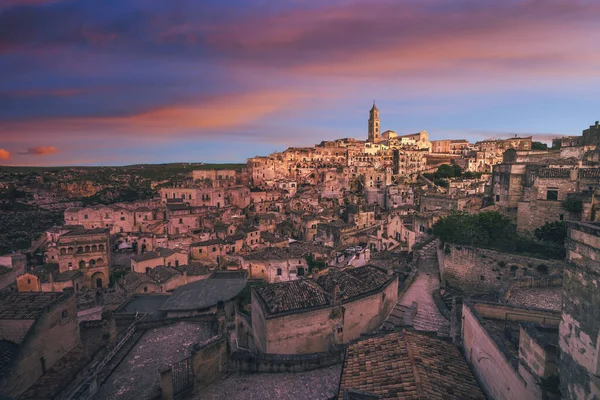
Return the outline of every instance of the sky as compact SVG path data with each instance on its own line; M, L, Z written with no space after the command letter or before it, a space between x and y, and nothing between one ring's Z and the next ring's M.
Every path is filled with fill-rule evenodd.
M600 24L600 0L585 0L131 0L0 0L0 165L124 165L140 163L192 162L245 162L246 158L282 150L289 146L311 146L324 140L351 137L366 140L368 112L375 100L380 112L382 130L391 129L401 134L427 130L431 141L449 138L475 140L528 134L543 142L562 135L577 135L600 118Z

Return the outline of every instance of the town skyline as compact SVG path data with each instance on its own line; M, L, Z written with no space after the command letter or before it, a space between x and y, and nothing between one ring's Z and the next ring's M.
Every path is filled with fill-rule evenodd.
M596 119L595 87L600 83L599 57L589 50L600 40L600 32L593 18L600 6L589 2L551 1L478 2L433 0L426 2L310 2L282 4L265 1L248 3L188 2L166 5L160 2L34 1L11 0L0 6L0 64L5 78L0 85L0 164L19 166L119 165L180 162L239 162L294 146L311 146L325 140L344 138L366 139L368 111L374 97L381 112L382 129L405 134L427 130L432 140L465 139L474 142L494 137L529 136L548 143L551 138L578 134Z

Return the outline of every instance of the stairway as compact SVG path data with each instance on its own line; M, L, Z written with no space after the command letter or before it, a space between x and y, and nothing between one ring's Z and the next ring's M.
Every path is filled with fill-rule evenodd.
M404 318L409 309L409 307L397 303L383 325L383 329L389 330L393 330L394 328L399 327L405 326Z

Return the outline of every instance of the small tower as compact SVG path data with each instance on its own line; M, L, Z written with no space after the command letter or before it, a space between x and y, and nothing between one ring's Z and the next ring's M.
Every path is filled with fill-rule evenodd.
M368 141L372 143L376 143L380 141L381 135L380 130L380 126L379 111L376 106L374 101L372 107L370 111L370 117L368 123Z

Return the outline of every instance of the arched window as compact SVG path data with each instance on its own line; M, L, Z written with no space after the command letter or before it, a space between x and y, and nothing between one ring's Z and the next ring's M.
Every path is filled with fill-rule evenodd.
M93 252L97 252L98 248L97 245L92 245L91 247L91 251Z
M73 248L71 247L70 246L67 250L68 255L69 254L72 254L73 252Z
M91 261L90 259L89 266L92 267L96 266L96 261L92 259Z
M86 253L90 252L90 246L88 245L85 246L85 251Z
M105 250L105 248L103 244L100 244L99 247L99 251L101 251L101 252Z
M104 260L101 258L99 258L96 262L96 264L100 266L103 265L104 265Z
M83 247L81 246L79 246L77 250L77 253L82 253L83 251Z
M63 255L67 254L66 253L66 249L65 248L61 248L60 250L60 254Z
M86 264L85 261L81 260L78 265L79 265L80 270L81 269L85 268Z

